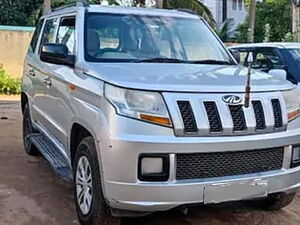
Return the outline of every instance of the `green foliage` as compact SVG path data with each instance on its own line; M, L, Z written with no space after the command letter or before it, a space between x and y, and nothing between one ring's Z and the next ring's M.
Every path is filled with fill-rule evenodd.
M31 26L35 26L43 12L43 0L0 0L0 24L5 25ZM179 8L185 8L193 10L206 19L211 26L215 27L215 22L213 18L212 14L208 8L202 3L197 0L164 0L164 8L172 8L170 9ZM139 5L141 6L145 5L145 0L108 0L108 3L112 5L130 5L135 6ZM59 7L65 5L71 4L77 2L77 0L52 0L52 7ZM104 0L87 0L85 1L91 4L100 4Z
M255 42L260 42L264 41L264 40L267 35L270 41L282 41L286 34L290 32L292 18L291 5L291 0L265 0L261 2L257 2L256 19L255 38ZM247 36L248 26L247 21L238 27L237 32L236 38L238 42L247 42ZM267 30L265 26L267 24L271 25Z
M233 28L233 20L229 19L227 19L222 25L220 28L215 29L215 31L221 40L224 42L230 41L234 35L235 30Z
M21 90L21 83L20 79L15 78L11 78L4 70L0 64L0 94L20 94Z
M290 32L289 32L287 33L286 33L282 40L284 42L297 42L297 35Z
M36 19L40 17L41 15L41 8L42 0L13 0L15 1L9 0L0 0L0 24L7 25L15 25L22 26L31 25L35 25Z

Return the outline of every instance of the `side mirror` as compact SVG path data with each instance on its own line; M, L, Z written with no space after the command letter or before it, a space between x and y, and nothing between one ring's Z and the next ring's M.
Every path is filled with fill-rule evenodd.
M237 50L229 49L231 50L229 50L238 63L240 63L240 52Z
M75 64L75 56L69 55L67 46L63 44L53 44L47 43L42 46L40 57L41 61L54 64L63 65L74 66Z
M273 69L269 71L269 74L272 75L278 79L283 80L287 80L287 72L285 70L279 69Z

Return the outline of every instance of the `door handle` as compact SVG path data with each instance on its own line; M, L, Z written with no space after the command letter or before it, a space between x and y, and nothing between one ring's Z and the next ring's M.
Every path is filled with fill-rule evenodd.
M29 75L33 77L35 76L35 70L34 69L30 69L29 71Z
M49 77L45 79L44 80L44 84L48 85L46 86L51 86L52 84L51 78Z

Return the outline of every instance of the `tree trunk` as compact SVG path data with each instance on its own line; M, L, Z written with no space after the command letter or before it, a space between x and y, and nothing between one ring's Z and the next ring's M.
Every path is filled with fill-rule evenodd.
M164 6L164 0L156 0L156 8L163 8Z
M250 3L249 15L248 28L249 26L248 35L248 41L249 43L253 43L254 41L255 22L256 16L256 0L251 0Z
M51 0L44 0L43 3L43 14L45 14L51 11Z

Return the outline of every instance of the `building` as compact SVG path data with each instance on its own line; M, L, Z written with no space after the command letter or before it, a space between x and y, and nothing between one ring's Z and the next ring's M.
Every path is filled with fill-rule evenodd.
M292 30L294 34L296 34L297 41L300 41L300 0L293 0L293 23Z
M247 16L247 8L245 4L245 0L199 0L203 3L209 8L212 13L214 17L218 27L221 27L225 20L226 21L230 21L231 29L235 30L239 24L242 24L245 20Z

